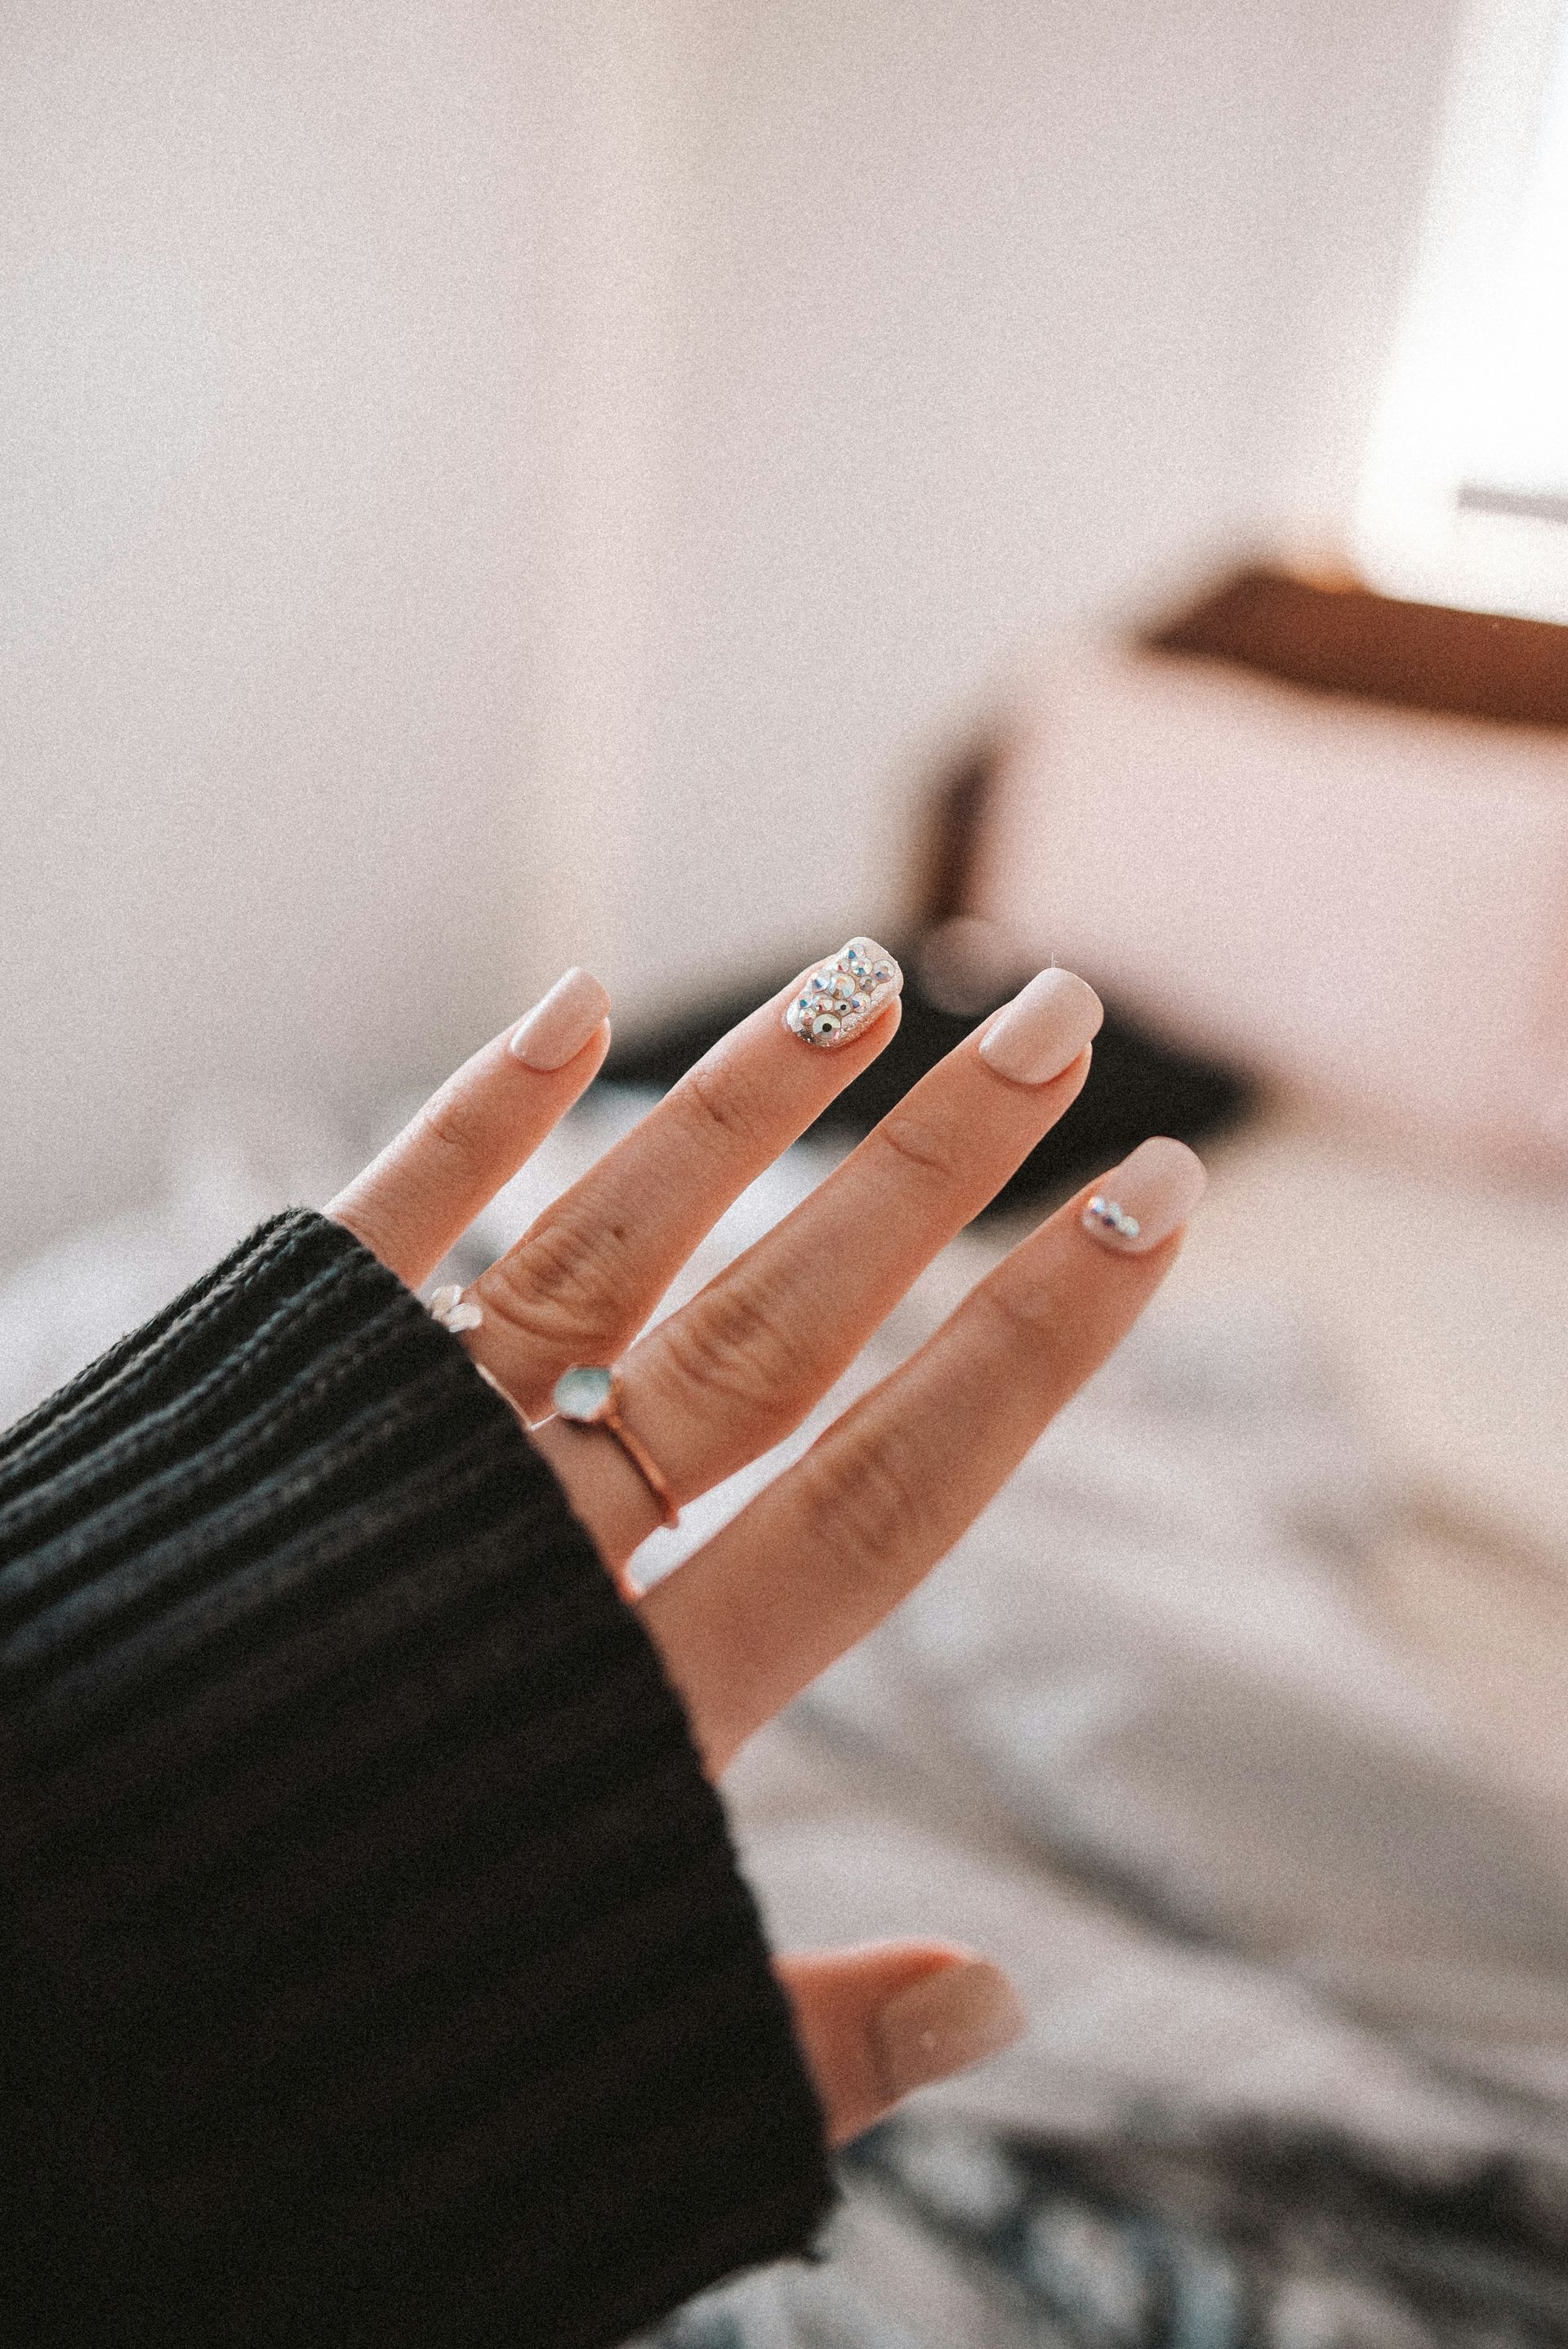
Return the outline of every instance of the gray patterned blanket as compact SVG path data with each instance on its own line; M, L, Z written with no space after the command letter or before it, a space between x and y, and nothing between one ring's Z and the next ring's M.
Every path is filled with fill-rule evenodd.
M1026 2040L990 2067L928 2092L844 2155L845 2203L819 2262L748 2278L693 2305L655 2337L668 2349L1542 2349L1568 2343L1568 1821L1514 1784L1446 1704L1379 1608L1374 1556L1399 1505L1312 1344L1268 1297L1247 1292L1202 1307L1168 1298L1051 1431L960 1548L899 1613L740 1757L727 1787L751 1877L780 1946L946 1932L1008 1965L1033 2018ZM291 1196L324 1195L345 1162L339 1141L268 1116L202 1119L161 1206L81 1237L0 1284L0 1416L20 1410L191 1277L252 1220ZM468 1278L641 1106L607 1091L569 1123L480 1226L456 1275ZM1008 1237L990 1230L950 1249L826 1408L914 1346ZM680 1295L797 1200L824 1161L801 1149L748 1195L701 1254ZM657 1574L780 1464L776 1456L695 1509L647 1553Z

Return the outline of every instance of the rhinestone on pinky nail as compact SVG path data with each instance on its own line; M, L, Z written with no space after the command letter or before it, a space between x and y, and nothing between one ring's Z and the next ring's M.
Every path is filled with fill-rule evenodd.
M903 987L902 974L896 962L872 940L859 936L812 971L784 1014L785 1026L804 1040L822 1050L848 1044L876 1019Z
M1084 1211L1084 1223L1096 1225L1121 1238L1130 1240L1140 1237L1140 1223L1113 1200L1096 1195L1091 1198Z

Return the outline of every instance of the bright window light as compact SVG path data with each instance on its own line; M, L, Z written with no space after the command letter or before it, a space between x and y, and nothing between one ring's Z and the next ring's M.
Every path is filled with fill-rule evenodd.
M1418 263L1368 459L1357 518L1357 554L1373 583L1395 594L1568 621L1568 0L1476 0L1459 47Z

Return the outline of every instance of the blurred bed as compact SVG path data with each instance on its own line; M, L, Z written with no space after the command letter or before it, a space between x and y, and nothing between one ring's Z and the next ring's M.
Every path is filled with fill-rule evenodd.
M1080 1154L1163 1097L1211 1141L1212 1192L1156 1309L926 1588L739 1760L729 1788L748 1868L775 1933L789 1943L948 1931L1012 1967L1033 2016L1022 2045L853 2147L830 2260L711 2294L658 2335L664 2349L1005 2349L1026 2344L1291 2349L1568 2344L1568 1132L1561 970L1568 914L1568 736L1550 715L1451 707L1436 713L1253 662L1238 682L1207 637L1190 650L1070 647L1050 676L929 913L930 968L950 986L1039 952L1042 929L1124 1008L1125 1081L1072 1145ZM343 1136L294 1105L225 1102L195 1117L160 1206L81 1238L0 1284L0 1411L18 1412L286 1196L325 1196L353 1154ZM470 1276L640 1108L670 1057L630 1056L480 1221L456 1273ZM824 1410L902 1356L1039 1206L1025 1190L934 1267ZM791 1206L852 1133L803 1144L737 1206L670 1302ZM1456 884L1448 929L1398 905L1398 837L1367 778L1391 757L1404 794L1433 789L1417 872ZM1296 851L1207 860L1193 828L1206 796ZM775 1454L649 1545L645 1572L665 1572L782 1456ZM1262 1101L1236 1123L1244 1095L1189 1056L1215 1049L1263 1081ZM1054 831L1064 761L1073 776L1072 845ZM1181 988L1206 937L1222 982ZM1307 802L1325 760L1357 777ZM1207 861L1232 894L1205 907L1196 885ZM1250 769L1260 725L1274 729L1266 777ZM1064 1160L1036 1170L1041 1196L1071 1172Z
M1568 1204L1415 1173L1371 1146L1269 1118L1212 1152L1214 1189L1168 1291L1128 1349L1056 1427L1009 1492L903 1613L741 1760L731 1788L751 1869L779 1939L794 1942L946 1930L1005 1959L1021 1981L1034 2023L1023 2046L861 2147L835 2261L820 2274L745 2286L671 2339L896 2343L1472 2344L1568 2340L1568 1796L1561 1729L1568 1619L1546 1493L1562 1497L1563 1433L1522 1511L1513 1479L1533 1435L1505 1400L1518 1376L1544 1413L1562 1392L1560 1305L1518 1263L1520 1231L1564 1278ZM859 1373L874 1375L1006 1241L1005 1224L964 1241ZM1477 1355L1469 1334L1478 1309L1511 1332Z

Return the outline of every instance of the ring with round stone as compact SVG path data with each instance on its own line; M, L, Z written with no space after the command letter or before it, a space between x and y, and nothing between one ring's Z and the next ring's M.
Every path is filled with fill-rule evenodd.
M603 1427L615 1439L647 1486L657 1506L664 1526L674 1528L678 1522L678 1507L659 1468L620 1415L620 1384L613 1367L578 1365L569 1368L556 1380L552 1395L552 1406L562 1418L578 1424Z

